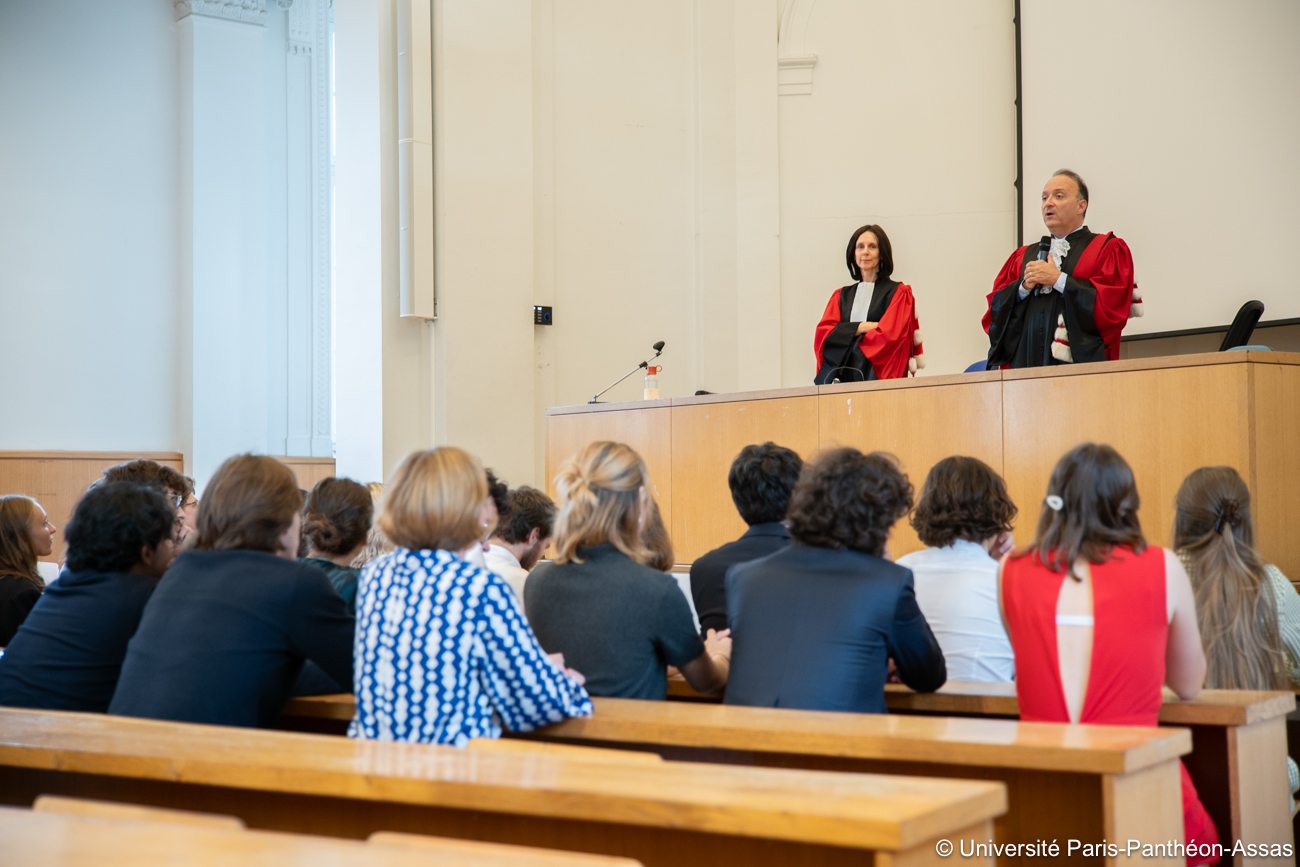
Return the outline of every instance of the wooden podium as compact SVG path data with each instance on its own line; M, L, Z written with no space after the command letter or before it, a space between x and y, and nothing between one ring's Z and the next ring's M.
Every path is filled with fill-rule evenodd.
M1001 473L1020 512L1014 524L1017 544L1031 541L1051 469L1064 452L1083 441L1112 444L1133 466L1142 500L1140 519L1150 544L1171 543L1174 495L1187 473L1207 464L1235 466L1250 487L1258 547L1266 559L1294 579L1300 574L1300 412L1300 354L1245 350L1010 371L997 371L695 397L552 408L547 411L547 476L550 493L560 465L589 441L606 439L627 442L645 458L658 503L672 535L677 563L685 564L746 530L730 499L726 473L742 446L771 440L808 457L838 445L891 452L898 457L919 494L926 473L940 458L958 454L978 457ZM891 534L890 550L895 557L922 546L905 518Z

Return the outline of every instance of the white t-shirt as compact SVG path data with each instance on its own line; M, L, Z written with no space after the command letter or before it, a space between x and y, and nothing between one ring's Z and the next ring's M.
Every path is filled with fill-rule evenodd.
M913 571L917 602L944 654L949 679L962 681L1007 682L1014 680L1014 654L999 613L997 593L997 563L979 544L959 539L952 545L941 548L929 548L900 557L896 563Z
M518 560L508 549L492 543L484 557L486 568L505 580L514 592L522 610L523 600L524 584L529 574L520 564Z

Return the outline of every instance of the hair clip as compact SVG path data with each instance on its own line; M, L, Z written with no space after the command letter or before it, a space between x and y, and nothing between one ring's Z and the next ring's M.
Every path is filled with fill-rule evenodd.
M1063 499L1057 495L1048 495L1045 499L1045 504L1054 511L1059 512L1063 509L1064 503Z

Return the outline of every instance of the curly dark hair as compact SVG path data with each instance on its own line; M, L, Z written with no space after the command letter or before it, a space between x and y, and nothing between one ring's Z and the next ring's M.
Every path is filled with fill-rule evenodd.
M960 539L978 543L1012 529L1011 522L1018 510L1009 497L1003 479L988 465L974 457L952 456L940 461L929 471L910 522L925 545L935 547L947 547Z
M502 514L494 535L511 544L525 543L533 528L539 529L539 538L548 539L553 535L555 518L559 507L543 492L530 486L522 486L509 492L507 499L507 509Z
M498 527L506 517L509 507L508 499L509 489L507 483L497 477L491 469L485 469L489 496L493 501L498 513Z
M803 469L803 461L796 452L769 441L760 445L748 445L743 448L731 466L728 477L732 500L741 516L748 525L777 522L785 519L794 487Z
M840 448L824 454L806 471L794 488L788 516L792 538L804 544L841 550L850 549L878 556L882 555L889 531L893 524L912 508L913 487L894 456L880 452L864 454L854 448Z
M347 554L365 542L373 522L374 504L368 488L348 478L327 478L321 480L307 496L303 515L302 536L309 541L311 549L331 555Z
M88 491L79 501L65 530L65 537L68 544L66 566L72 572L91 570L108 573L127 572L141 560L141 551L143 547L156 548L163 541L171 538L175 519L175 509L155 486L123 481L103 483Z
M169 491L180 497L183 503L194 491L193 480L172 467L147 459L141 458L106 468L103 472L103 482L130 482L153 487L165 493Z

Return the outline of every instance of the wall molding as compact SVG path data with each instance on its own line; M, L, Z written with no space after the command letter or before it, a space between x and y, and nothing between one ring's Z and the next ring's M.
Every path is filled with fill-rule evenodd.
M260 26L265 25L267 15L263 0L175 0L173 7L176 20L179 21L192 15L232 21Z
M813 87L813 71L819 56L807 48L807 33L810 19L815 0L786 0L782 7L778 38L778 95L811 95Z

